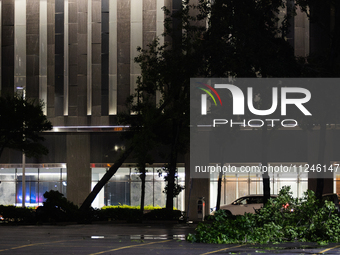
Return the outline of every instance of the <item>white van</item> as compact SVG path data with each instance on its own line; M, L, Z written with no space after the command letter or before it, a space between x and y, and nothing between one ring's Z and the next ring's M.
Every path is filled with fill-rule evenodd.
M220 208L221 210L225 210L228 215L244 215L244 213L255 213L255 210L259 209L263 207L263 195L247 195L249 196L244 196L237 199L230 204L226 205L221 205ZM278 196L274 195L269 196L272 198L276 198ZM213 215L215 211L213 211L212 214Z

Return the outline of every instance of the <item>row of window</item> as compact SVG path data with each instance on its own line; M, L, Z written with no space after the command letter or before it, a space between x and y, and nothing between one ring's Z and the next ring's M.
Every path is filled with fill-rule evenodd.
M56 167L48 168L25 168L25 202L26 206L34 206L41 205L44 200L43 194L47 191L52 190L56 190L66 195L67 177L66 168ZM0 168L0 204L11 205L21 205L23 201L22 183L23 177L22 168Z
M141 183L138 172L132 167L120 168L117 172L104 187L93 202L92 207L99 208L109 205L115 205L124 204L136 206L140 205L141 193ZM26 206L34 206L41 205L44 200L43 195L46 191L52 190L56 190L62 193L66 196L67 184L67 172L66 165L59 167L26 168L25 175L26 190L25 199ZM221 204L228 204L240 197L252 194L263 194L262 178L260 174L231 174L222 176L221 199ZM23 199L22 184L22 168L0 168L0 204L11 205L21 205ZM148 168L146 178L145 205L159 206L164 207L166 200L166 196L163 191L166 184L164 181L164 173L161 173L159 168ZM276 174L272 174L270 179L271 183L271 194L278 194L280 190L283 186L290 186L294 197L302 197L308 186L308 179L297 174L295 177ZM210 186L210 208L212 209L216 206L218 179L217 175L211 175ZM109 168L96 167L92 169L92 188L96 185ZM182 191L179 196L174 199L174 206L181 210L185 210L184 191ZM178 174L177 183L184 187L185 181L185 172L183 167L178 167ZM336 192L340 191L340 179L335 175L334 188Z
M95 208L100 208L104 206L124 204L135 206L139 206L141 198L141 182L138 171L134 168L120 168L117 172L105 186L97 196L92 205ZM164 177L165 172L161 173L161 168L147 168L145 191L145 205L148 205L164 207L166 202L166 195L163 191L165 186ZM92 189L106 172L108 168L92 168ZM180 210L184 210L184 190L178 197L174 198L174 206ZM185 179L184 168L180 167L178 169L177 183L184 187Z

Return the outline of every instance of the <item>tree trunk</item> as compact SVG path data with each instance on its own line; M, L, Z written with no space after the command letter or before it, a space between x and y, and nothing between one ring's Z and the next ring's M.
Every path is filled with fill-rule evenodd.
M219 175L218 182L217 195L216 210L216 211L220 209L221 198L221 194L222 178L222 172L220 172ZM223 167L223 164L221 164L221 167Z
M268 165L268 158L267 160L268 152L268 132L267 125L264 125L262 128L262 163L261 161L262 167ZM264 204L266 204L270 198L270 180L269 176L268 171L267 171L262 174L263 182L263 190L264 200Z
M173 210L174 189L175 187L175 177L177 166L176 167L177 159L177 150L173 149L173 150L171 153L171 159L170 163L169 168L167 179L167 188L166 205L166 209L171 210Z
M130 146L118 159L109 169L101 179L95 186L91 192L87 197L83 203L80 208L80 210L84 211L90 208L93 201L98 194L104 186L111 178L116 172L133 150L133 146Z
M181 129L179 121L174 119L173 122L173 140L171 148L170 157L169 171L168 172L167 181L168 181L167 185L166 207L167 210L173 210L174 189L175 187L175 177L177 166L178 143L180 129Z
M145 196L145 183L146 173L145 166L143 166L140 172L141 172L140 178L141 178L141 197L140 208L141 214L142 216L144 212Z
M227 139L229 136L231 131L229 127L227 130L223 127L224 128L219 128L219 132L220 131L218 135L222 138L222 136L225 140L222 142L221 151L221 169L223 169L224 163L222 163L226 161L225 156L225 148L227 143L228 145L228 141ZM222 195L221 192L222 183L223 175L223 171L219 172L218 181L217 192L216 211L219 210L220 210L221 200ZM230 144L231 146L231 143Z
M166 203L166 209L169 210L173 210L173 201L174 195L175 179L176 166L172 166L168 168L170 169L169 170L167 180L167 186Z
M319 143L318 161L318 165L319 163L322 167L325 163L325 156L326 138L326 125L324 121L320 124ZM315 194L317 199L318 199L321 201L324 188L324 178L317 178L316 194Z

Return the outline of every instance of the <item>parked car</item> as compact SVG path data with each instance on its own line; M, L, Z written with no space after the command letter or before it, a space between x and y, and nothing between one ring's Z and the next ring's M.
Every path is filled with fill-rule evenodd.
M220 208L221 210L225 210L228 215L244 215L244 213L255 213L255 210L257 210L263 207L263 195L247 195L249 196L244 196L237 199L230 204L226 205L221 205ZM276 198L278 196L274 195L269 196L272 198ZM213 215L215 211L213 211L212 214Z
M334 193L329 193L327 194L323 194L322 197L322 202L326 201L330 201L334 202L335 205L339 213L340 213L340 196L338 194Z

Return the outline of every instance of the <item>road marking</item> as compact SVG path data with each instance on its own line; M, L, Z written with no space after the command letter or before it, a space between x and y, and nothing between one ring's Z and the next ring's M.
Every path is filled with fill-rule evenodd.
M153 242L136 245L133 245L121 247L117 248L104 251L90 254L91 255L96 255L105 253L119 250L124 249L132 248L142 246L154 244L168 242L172 240L166 240L164 241Z
M6 249L4 249L0 250L0 252L11 250L23 248L32 246L41 245L54 243L63 242L70 241L74 241L72 240L61 240L59 241L48 242L40 243L36 243L25 245L14 247ZM75 238L74 240L76 240Z
M321 254L322 254L330 250L340 247L340 245L339 245L332 247L319 252L312 255Z
M199 255L203 255L215 253L221 251L222 251L233 248L237 248L243 246L245 246L245 244L241 245L240 245L226 248L213 251L201 254Z

